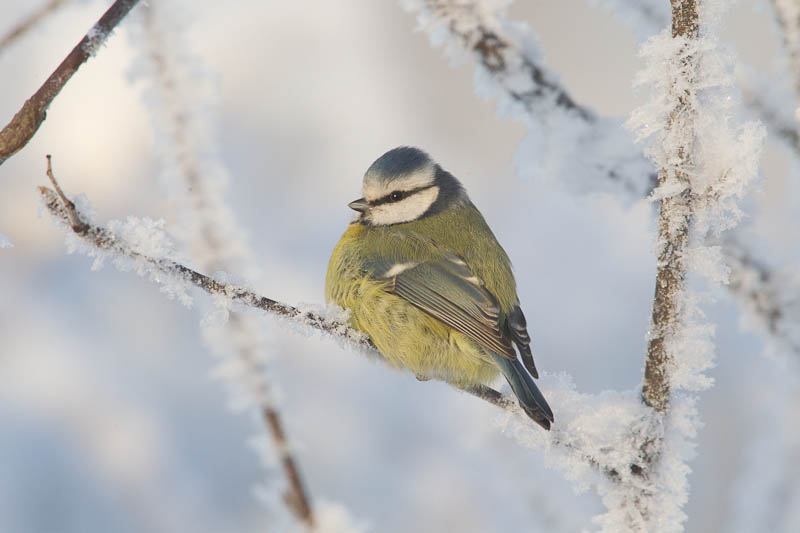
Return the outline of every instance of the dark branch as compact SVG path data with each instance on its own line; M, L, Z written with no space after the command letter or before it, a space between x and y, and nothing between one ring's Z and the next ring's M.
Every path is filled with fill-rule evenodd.
M27 100L9 123L0 132L0 164L22 149L34 135L45 119L47 110L53 100L82 64L97 51L112 31L139 0L117 0L79 42L37 91Z

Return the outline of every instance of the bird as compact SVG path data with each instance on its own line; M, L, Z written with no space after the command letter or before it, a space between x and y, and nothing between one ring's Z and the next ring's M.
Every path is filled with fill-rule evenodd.
M408 370L421 380L437 379L464 389L491 383L502 373L526 415L548 431L555 416L533 379L539 377L531 351L526 319L520 307L511 261L458 179L434 162L426 152L416 147L401 146L384 153L367 169L362 182L362 197L347 204L358 213L331 252L325 283L325 300L349 311L350 326L367 334L387 363Z

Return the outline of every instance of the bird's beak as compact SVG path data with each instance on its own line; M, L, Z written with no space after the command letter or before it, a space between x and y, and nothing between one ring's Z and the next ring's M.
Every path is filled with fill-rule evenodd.
M348 207L354 210L362 213L367 210L369 206L368 202L363 199L365 198L360 198L353 201L348 204Z

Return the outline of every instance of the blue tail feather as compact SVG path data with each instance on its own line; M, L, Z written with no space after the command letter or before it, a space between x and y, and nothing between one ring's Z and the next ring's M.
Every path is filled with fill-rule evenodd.
M554 420L553 413L544 397L529 374L517 359L511 360L492 352L492 355L517 398L521 407L530 418L546 429L550 430L550 425Z

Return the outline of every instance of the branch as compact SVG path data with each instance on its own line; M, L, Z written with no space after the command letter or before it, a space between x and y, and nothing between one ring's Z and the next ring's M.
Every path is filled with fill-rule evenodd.
M47 110L53 100L83 63L97 52L112 31L139 0L117 0L79 42L37 91L27 100L9 123L0 132L0 165L24 147L34 135L45 119Z
M166 172L165 180L178 204L184 228L188 229L188 243L200 265L207 271L245 271L252 268L244 240L224 202L224 191L209 178L215 171L214 161L202 162L198 153L214 153L212 147L202 146L191 134L200 127L193 118L186 90L182 83L180 61L174 57L181 49L173 33L168 8L159 3L144 11L147 52L154 71L152 77L161 105L150 107L155 130L167 129L162 147L162 165L166 168L176 167L177 172ZM266 358L266 349L260 326L253 317L232 312L219 337L206 335L206 346L222 357L234 358L244 366L243 380L248 386L248 392L259 411L266 429L279 456L287 487L283 500L290 513L309 530L313 529L315 521L309 494L303 481L298 461L292 452L281 415L271 393L272 387L260 365Z
M660 203L659 232L658 242L661 249L658 255L658 263L651 323L648 342L642 397L645 404L662 413L667 410L670 396L669 367L672 357L665 346L670 337L675 335L681 325L679 300L684 289L686 271L684 256L687 245L692 209L691 181L685 170L690 164L693 150L692 143L695 127L692 117L693 112L688 93L680 93L671 91L676 103L670 114L666 135L675 139L684 134L688 139L677 142L671 149L674 156L669 167L659 169L659 186L665 187L669 184L679 185L684 189L680 194L662 199ZM685 47L699 36L698 14L695 0L671 0L673 17L672 36L686 39ZM690 85L694 80L697 58L689 55L680 60L683 74Z
M135 251L108 229L86 222L86 218L73 205L65 205L57 193L47 187L38 187L45 205L52 215L71 228L75 234L96 248L134 261L145 266L151 270L201 289L209 294L293 320L336 337L344 338L354 346L375 350L374 345L360 332L351 328L343 322L326 317L314 311L305 311L260 295L242 286L218 281L172 260L161 258L154 258ZM75 217L79 222L80 226L73 226L71 221Z
M771 0L780 31L784 47L788 55L790 70L794 77L793 80L796 94L796 98L800 96L800 4L793 0Z
M525 123L534 144L553 149L541 149L543 156L556 158L547 167L569 165L558 177L578 180L581 188L613 189L621 191L626 198L639 199L650 193L657 183L657 176L652 165L636 147L618 121L598 116L591 108L575 100L559 80L557 75L545 66L537 44L523 25L511 23L492 13L478 1L464 2L453 0L406 0L403 5L416 13L420 26L429 33L432 42L436 44L444 42L449 55L458 56L458 50L468 53L477 63L480 80L476 84L476 91L499 98L499 107Z
M776 341L777 346L771 347L767 350L794 354L800 362L800 319L800 269L795 266L776 271L756 258L733 240L729 240L724 248L727 263L731 265L730 290L750 316L747 322L752 322Z
M54 12L60 7L65 4L68 0L50 0L20 22L5 34L0 40L0 54L15 41L25 34L48 15Z

